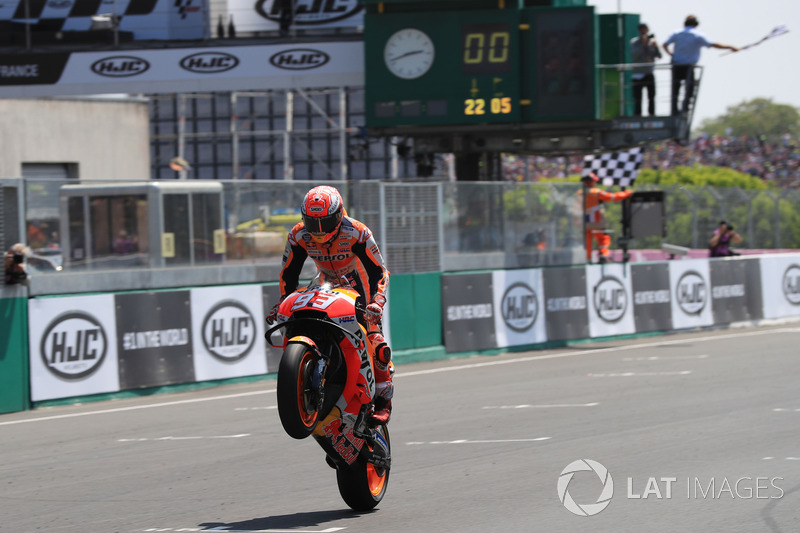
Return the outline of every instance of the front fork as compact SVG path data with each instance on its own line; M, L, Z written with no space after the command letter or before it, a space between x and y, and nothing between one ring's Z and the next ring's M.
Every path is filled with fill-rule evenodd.
M314 366L311 381L311 390L316 398L316 408L319 413L322 410L324 401L325 391L324 387L325 383L327 370L330 362L330 356L322 353L316 346L313 346L316 358L316 363Z

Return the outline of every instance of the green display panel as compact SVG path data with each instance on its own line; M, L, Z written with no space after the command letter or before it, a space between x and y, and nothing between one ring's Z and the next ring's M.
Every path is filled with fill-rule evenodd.
M520 98L521 85L519 66L521 60L519 36L520 10L491 10L440 11L417 13L367 14L365 24L367 125L371 127L410 125L446 125L504 123L517 122L521 119Z
M597 16L598 22L599 44L599 63L606 64L631 63L632 59L630 47L630 40L638 36L638 26L640 19L639 14L626 14L601 14ZM621 73L614 69L604 69L598 73L599 83L602 88L599 95L603 101L604 118L609 119L619 116L633 116L634 109L632 89L632 75L630 71Z
M597 53L595 19L593 8L534 9L524 9L525 19L530 28L527 49L529 56L521 68L529 87L526 92L532 104L525 109L523 120L527 122L561 120L589 120L595 118L597 104L596 77Z

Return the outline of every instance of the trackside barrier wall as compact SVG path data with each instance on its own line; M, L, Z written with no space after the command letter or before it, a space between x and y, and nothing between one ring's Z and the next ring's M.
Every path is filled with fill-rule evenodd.
M268 346L264 337L265 317L278 295L277 285L242 285L190 288L188 289L36 298L29 300L30 398L34 402L148 388L276 373L281 351Z
M768 256L741 258L677 260L666 263L592 265L580 267L446 274L442 278L442 307L444 344L447 352L475 351L518 346L532 346L544 343L652 332L663 332L770 319L800 317L800 254L777 254Z
M239 285L166 290L32 298L27 303L27 313L32 318L27 337L20 337L20 345L30 349L30 400L38 402L165 386L261 375L277 372L281 351L269 346L264 339L264 318L278 298L277 284ZM399 350L431 345L441 346L439 273L417 275L398 275L392 278L392 292L398 295L396 309ZM26 317L25 298L19 300L19 316ZM27 379L16 379L20 383L27 383ZM22 365L27 373L27 362Z
M393 347L399 363L414 360L414 354L427 351L431 357L515 347L534 347L545 343L658 331L665 332L745 321L800 317L800 253L758 257L682 260L658 263L593 265L583 267L505 270L452 274L397 274L391 279L388 317ZM154 291L135 291L27 299L22 287L4 287L0 307L3 313L0 408L5 412L25 409L40 402L276 373L281 351L268 347L263 337L264 317L278 297L276 284L243 284Z
M391 276L389 293L391 344L394 352L442 345L441 294L441 273L426 273L424 274L397 274Z
M18 285L7 286L0 284L0 413L13 412L30 408L28 389L28 356L27 291L25 287Z

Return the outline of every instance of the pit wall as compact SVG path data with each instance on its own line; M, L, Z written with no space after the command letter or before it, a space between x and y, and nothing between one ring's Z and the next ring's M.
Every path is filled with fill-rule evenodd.
M663 262L453 273L400 274L392 276L386 321L397 364L464 355L539 348L581 340L675 331L800 317L800 254L773 254L768 256L721 259L686 259ZM264 342L264 318L277 298L276 284L243 284L170 290L140 291L28 298L24 288L5 288L0 303L3 357L0 361L0 413L62 402L173 390L177 387L206 386L238 379L261 379L275 374L281 353Z
M25 410L30 408L29 393L28 364L28 334L27 291L25 287L17 285L7 286L0 284L0 413Z

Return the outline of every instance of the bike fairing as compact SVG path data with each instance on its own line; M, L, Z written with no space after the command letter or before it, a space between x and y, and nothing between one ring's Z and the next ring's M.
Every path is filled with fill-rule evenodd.
M365 329L355 318L357 293L348 286L337 286L327 283L298 289L280 303L276 318L278 323L264 334L269 340L273 330L286 329L283 343L284 351L278 375L278 409L283 426L289 435L299 440L311 434L325 451L327 464L336 469L339 490L346 503L356 510L370 510L381 501L386 490L391 462L388 428L384 425L372 426L367 421L375 385L372 356L366 348Z
M278 313L278 324L284 324L294 312L305 310L322 310L343 330L347 333L339 344L343 352L349 375L355 377L352 369L357 369L361 376L351 381L355 387L348 386L336 404L342 413L358 416L360 406L370 403L375 394L375 378L367 349L364 328L356 321L352 311L355 307L357 292L343 288L328 288L316 286L292 294L281 303ZM358 397L358 406L351 400ZM296 339L292 337L287 343ZM355 351L357 358L352 355Z

